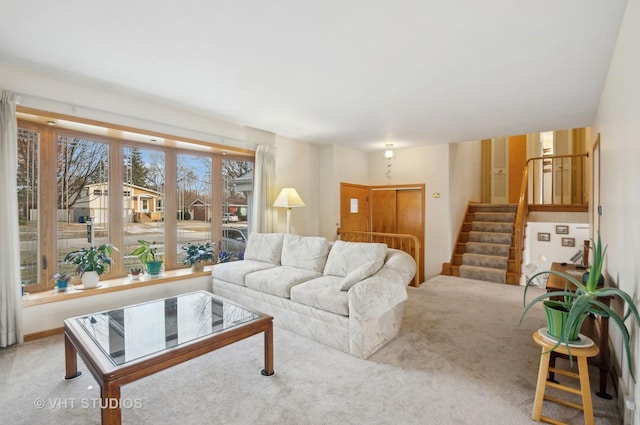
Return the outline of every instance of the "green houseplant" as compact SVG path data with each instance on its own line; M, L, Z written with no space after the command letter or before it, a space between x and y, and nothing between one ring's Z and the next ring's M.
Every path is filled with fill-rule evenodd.
M192 266L193 271L203 271L204 263L213 260L216 254L212 243L196 244L188 243L180 247L185 256L183 260L183 264Z
M131 255L135 255L146 269L147 273L152 276L160 274L160 270L162 265L162 260L156 258L157 252L157 247L156 242L149 242L145 240L138 240L139 246L131 252Z
M116 247L111 244L104 244L97 247L92 246L88 249L85 248L67 253L64 260L68 264L76 265L76 270L81 276L82 282L85 288L90 288L97 287L100 275L104 273L107 268L113 261L111 256L114 251L119 251Z
M583 320L589 313L600 316L608 317L615 323L622 335L624 348L631 376L635 383L632 364L630 345L630 334L625 322L632 314L637 327L640 323L640 316L631 296L619 288L607 287L599 287L599 283L607 247L603 246L598 232L597 242L593 244L593 262L589 269L589 274L584 283L565 273L551 270L540 272L531 277L526 284L523 301L525 306L520 319L521 323L527 312L537 303L542 301L548 307L567 310L566 323L556 345L565 344L570 354L571 333L579 332ZM526 303L526 292L534 278L543 274L557 274L576 286L576 292L566 289L562 291L552 291L541 295ZM626 312L622 317L598 299L603 297L618 297L627 307Z
M68 284L72 277L66 272L60 272L53 275L53 279L56 284L56 287L60 290L65 290L68 286Z

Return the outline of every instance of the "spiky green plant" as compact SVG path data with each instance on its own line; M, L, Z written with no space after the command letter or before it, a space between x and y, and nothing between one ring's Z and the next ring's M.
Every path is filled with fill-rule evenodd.
M525 288L523 300L525 307L520 319L520 324L527 313L536 303L546 301L568 309L567 325L556 345L565 344L571 358L569 343L569 332L576 324L580 317L589 313L603 317L608 317L616 324L622 335L627 362L631 377L635 383L633 370L630 345L630 333L625 323L632 314L637 327L640 323L640 316L631 296L621 289L612 287L598 287L598 283L602 270L607 248L602 246L599 232L597 242L593 243L593 261L590 267L587 281L583 283L567 273L551 270L539 272L530 278ZM532 300L527 305L526 298L527 290L534 278L544 274L555 274L564 278L576 286L576 291L552 291L541 295ZM620 298L627 307L625 313L622 317L601 301L602 297Z

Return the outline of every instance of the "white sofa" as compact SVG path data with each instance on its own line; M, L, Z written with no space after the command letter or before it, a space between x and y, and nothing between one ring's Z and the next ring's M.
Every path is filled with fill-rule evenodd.
M415 262L410 255L400 250L388 249L385 244L336 241L331 243L327 238L274 233L250 233L243 260L217 264L212 267L213 282L212 289L213 293L245 306L273 316L277 325L332 347L365 359L395 337L400 330L404 306L407 296L406 286L410 283L416 272Z

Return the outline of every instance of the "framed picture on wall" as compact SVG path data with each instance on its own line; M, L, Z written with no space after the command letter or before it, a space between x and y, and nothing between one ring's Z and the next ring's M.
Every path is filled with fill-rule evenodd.
M556 225L556 234L569 234L569 226L565 225Z
M563 237L561 241L562 246L565 247L575 247L575 238Z
M538 232L537 237L538 241L550 242L550 233Z

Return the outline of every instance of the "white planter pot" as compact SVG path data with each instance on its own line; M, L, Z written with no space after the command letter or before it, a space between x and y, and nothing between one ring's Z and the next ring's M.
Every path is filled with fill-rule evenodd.
M87 271L82 274L81 278L84 288L96 288L98 285L99 280L99 276L97 272L93 271Z

